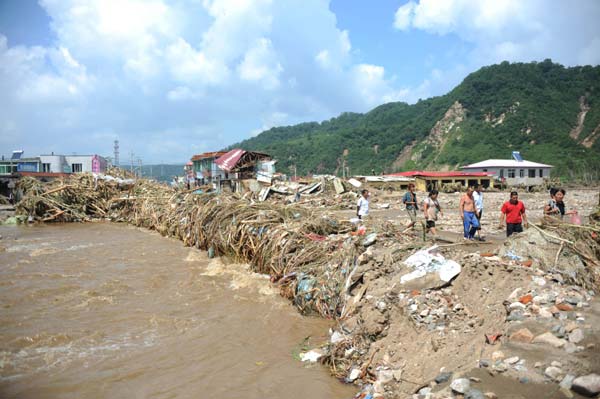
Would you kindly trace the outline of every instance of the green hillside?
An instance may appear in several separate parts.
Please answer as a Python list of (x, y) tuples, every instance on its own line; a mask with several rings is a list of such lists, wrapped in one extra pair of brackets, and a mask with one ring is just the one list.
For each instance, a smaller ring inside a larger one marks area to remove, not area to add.
[(600, 175), (600, 67), (590, 66), (567, 68), (547, 60), (540, 63), (504, 63), (483, 68), (471, 74), (458, 86), (446, 95), (423, 100), (413, 105), (397, 102), (382, 105), (364, 114), (344, 113), (327, 121), (272, 128), (255, 137), (232, 146), (267, 152), (279, 160), (278, 169), (285, 173), (295, 164), (298, 174), (317, 173), (340, 173), (344, 161), (351, 174), (388, 173), (410, 169), (453, 169), (462, 165), (492, 158), (509, 158), (512, 150), (520, 150), (526, 159), (555, 165), (554, 173), (566, 177), (580, 177), (584, 174)]
[(184, 164), (156, 164), (154, 165), (142, 165), (142, 175), (147, 178), (153, 179), (162, 182), (171, 182), (174, 176), (183, 176), (184, 172)]

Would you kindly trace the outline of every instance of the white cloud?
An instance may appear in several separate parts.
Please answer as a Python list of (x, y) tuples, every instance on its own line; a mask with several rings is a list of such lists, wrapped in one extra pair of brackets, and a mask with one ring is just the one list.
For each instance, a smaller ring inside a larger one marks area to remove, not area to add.
[(219, 60), (209, 59), (204, 52), (193, 49), (190, 44), (180, 38), (166, 49), (166, 59), (172, 75), (176, 80), (184, 83), (217, 84), (224, 82), (227, 78), (230, 72), (227, 66), (222, 64)]
[(273, 48), (271, 41), (265, 38), (261, 38), (245, 53), (244, 58), (238, 67), (238, 72), (242, 80), (262, 83), (265, 89), (270, 90), (277, 88), (280, 84), (279, 77), (283, 69)]
[(207, 31), (202, 35), (202, 47), (210, 57), (217, 57), (227, 64), (238, 59), (260, 38), (269, 36), (273, 19), (272, 0), (205, 0), (203, 4), (210, 16), (214, 18), (213, 22)]
[[(53, 151), (111, 153), (111, 141), (96, 132), (109, 132), (120, 138), (123, 154), (132, 151), (159, 160), (188, 158), (191, 151), (219, 149), (247, 137), (255, 126), (265, 129), (284, 123), (326, 119), (345, 111), (363, 112), (385, 101), (414, 101), (447, 91), (478, 66), (509, 58), (514, 60), (550, 56), (563, 63), (598, 62), (600, 42), (597, 26), (587, 22), (598, 13), (599, 2), (580, 1), (578, 8), (558, 2), (549, 7), (536, 0), (521, 2), (504, 0), (475, 2), (456, 0), (434, 2), (413, 0), (396, 11), (394, 26), (400, 30), (419, 29), (435, 35), (451, 34), (469, 45), (468, 57), (462, 63), (440, 68), (441, 53), (426, 67), (432, 71), (422, 83), (409, 88), (375, 60), (364, 59), (359, 49), (353, 50), (352, 32), (340, 28), (327, 0), (85, 0), (40, 0), (49, 17), (55, 37), (51, 46), (14, 46), (0, 34), (0, 122), (0, 135), (4, 146), (30, 147), (28, 153)], [(172, 151), (171, 155), (160, 156), (163, 151)]]
[(409, 1), (409, 2), (398, 8), (395, 14), (394, 27), (400, 30), (405, 30), (409, 29), (413, 18), (414, 18), (414, 13), (416, 5), (413, 1)]
[(177, 151), (181, 160), (187, 158), (191, 148), (206, 150), (219, 149), (245, 138), (255, 125), (267, 129), (280, 124), (329, 118), (343, 111), (365, 111), (383, 101), (401, 97), (404, 92), (394, 88), (395, 82), (386, 77), (384, 68), (368, 64), (357, 66), (353, 59), (350, 31), (338, 29), (336, 18), (325, 0), (296, 0), (281, 2), (270, 0), (84, 0), (41, 0), (40, 4), (48, 13), (55, 36), (54, 45), (46, 47), (9, 46), (6, 38), (0, 36), (0, 120), (12, 120), (11, 125), (0, 125), (0, 135), (21, 138), (12, 142), (14, 146), (30, 145), (29, 152), (64, 151), (111, 153), (111, 142), (97, 132), (108, 132), (121, 140), (122, 152), (144, 153), (156, 159), (161, 151)]
[(385, 71), (384, 67), (370, 64), (360, 64), (354, 67), (353, 74), (354, 82), (358, 91), (365, 101), (372, 107), (380, 104), (384, 102), (401, 101), (406, 101), (410, 94), (410, 90), (407, 88), (397, 90), (393, 88), (393, 82), (385, 78)]
[(204, 93), (194, 91), (188, 87), (184, 86), (179, 86), (167, 92), (167, 99), (173, 102), (182, 101), (195, 100), (203, 97)]
[(319, 66), (320, 66), (324, 69), (329, 69), (332, 65), (332, 63), (330, 59), (329, 52), (328, 50), (322, 50), (315, 56), (315, 60)]
[(583, 0), (577, 3), (557, 1), (530, 0), (526, 1), (514, 0), (483, 0), (474, 2), (470, 0), (421, 0), (417, 2), (411, 1), (397, 9), (393, 25), (399, 30), (406, 31), (412, 28), (439, 35), (454, 34), (466, 42), (475, 45), (469, 59), (474, 67), (504, 61), (530, 61), (550, 58), (566, 65), (576, 65), (584, 60), (596, 64), (600, 56), (594, 56), (586, 49), (594, 49), (594, 43), (600, 39), (600, 26), (597, 21), (600, 16), (600, 2), (593, 0)]
[(3, 96), (9, 97), (18, 103), (64, 104), (79, 100), (92, 89), (94, 78), (88, 75), (85, 67), (75, 60), (67, 48), (62, 47), (56, 48), (30, 47), (17, 46), (9, 48), (5, 37), (0, 36), (0, 79), (5, 90)]

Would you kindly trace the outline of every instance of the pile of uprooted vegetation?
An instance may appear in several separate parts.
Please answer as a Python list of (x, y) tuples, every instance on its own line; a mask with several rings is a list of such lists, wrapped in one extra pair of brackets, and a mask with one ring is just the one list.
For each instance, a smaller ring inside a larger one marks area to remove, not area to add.
[[(24, 180), (25, 197), (17, 206), (18, 212), (39, 221), (54, 222), (100, 219), (129, 223), (180, 239), (187, 245), (249, 263), (256, 272), (268, 274), (281, 289), (282, 295), (292, 300), (302, 312), (313, 312), (338, 321), (329, 342), (316, 352), (321, 361), (329, 366), (335, 375), (365, 388), (365, 396), (403, 397), (425, 389), (446, 397), (454, 397), (443, 382), (477, 367), (484, 367), (492, 374), (504, 373), (520, 379), (524, 364), (510, 356), (512, 339), (521, 323), (538, 323), (526, 345), (549, 345), (535, 340), (547, 333), (555, 335), (559, 346), (547, 352), (565, 359), (587, 349), (578, 342), (559, 337), (559, 333), (580, 329), (586, 338), (596, 334), (585, 322), (593, 294), (599, 287), (598, 225), (570, 226), (556, 222), (548, 222), (510, 239), (491, 253), (480, 253), (469, 244), (440, 246), (431, 251), (418, 252), (424, 244), (416, 238), (401, 234), (396, 226), (388, 223), (363, 225), (366, 230), (332, 217), (325, 212), (295, 204), (257, 203), (236, 195), (199, 194), (177, 190), (146, 180), (133, 180), (83, 174), (43, 185), (33, 181)], [(574, 366), (564, 365), (563, 372), (579, 375), (599, 367), (597, 356), (584, 363), (573, 358)], [(529, 364), (527, 378), (542, 383), (548, 377)], [(408, 255), (417, 257), (417, 263), (408, 264)], [(447, 266), (452, 273), (442, 277)], [(444, 376), (439, 376), (441, 367), (446, 368)], [(495, 352), (505, 352), (506, 360)], [(572, 320), (576, 327), (566, 325)]]
[[(315, 311), (325, 317), (336, 318), (342, 313), (344, 294), (349, 277), (356, 266), (357, 253), (364, 243), (365, 237), (351, 232), (357, 228), (350, 223), (335, 219), (324, 213), (294, 204), (257, 203), (236, 195), (197, 194), (193, 192), (177, 190), (155, 182), (143, 179), (135, 180), (88, 174), (78, 174), (67, 178), (44, 184), (34, 179), (23, 179), (19, 185), (25, 196), (17, 206), (17, 212), (31, 220), (46, 222), (68, 222), (101, 219), (127, 223), (157, 231), (163, 235), (181, 239), (186, 245), (208, 250), (209, 254), (222, 255), (250, 264), (256, 272), (269, 274), (274, 282), (278, 283), (284, 296), (292, 299), (303, 312)], [(380, 238), (386, 236), (393, 237), (397, 232), (387, 224), (380, 227)], [(372, 236), (369, 240), (373, 242), (377, 239)]]

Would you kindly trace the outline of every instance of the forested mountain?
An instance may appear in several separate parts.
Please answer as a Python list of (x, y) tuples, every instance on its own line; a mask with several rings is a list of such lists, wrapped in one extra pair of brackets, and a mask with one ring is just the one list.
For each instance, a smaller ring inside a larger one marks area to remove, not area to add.
[(504, 63), (483, 68), (467, 76), (462, 83), (446, 95), (423, 100), (411, 105), (399, 102), (384, 104), (364, 114), (346, 113), (326, 121), (273, 128), (231, 147), (267, 152), (279, 160), (278, 170), (286, 173), (296, 166), (298, 174), (317, 173), (341, 173), (341, 166), (344, 162), (351, 174), (389, 173), (409, 169), (453, 169), (462, 165), (492, 158), (510, 158), (512, 150), (520, 150), (525, 159), (555, 165), (554, 174), (569, 177), (593, 174), (598, 177), (600, 169), (600, 67), (589, 66), (566, 68), (549, 60), (538, 63)]

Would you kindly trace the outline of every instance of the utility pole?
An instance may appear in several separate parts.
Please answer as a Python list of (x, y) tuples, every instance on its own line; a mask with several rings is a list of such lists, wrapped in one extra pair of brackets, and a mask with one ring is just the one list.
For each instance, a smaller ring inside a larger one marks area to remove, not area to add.
[(118, 168), (119, 166), (119, 140), (114, 140), (114, 162), (113, 166)]
[(130, 153), (130, 172), (133, 173), (134, 171), (134, 154), (132, 150)]
[(138, 157), (137, 160), (138, 165), (137, 170), (137, 176), (138, 178), (142, 178), (143, 173), (142, 172), (142, 159)]

